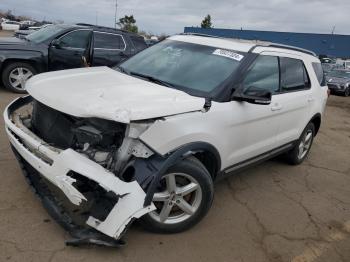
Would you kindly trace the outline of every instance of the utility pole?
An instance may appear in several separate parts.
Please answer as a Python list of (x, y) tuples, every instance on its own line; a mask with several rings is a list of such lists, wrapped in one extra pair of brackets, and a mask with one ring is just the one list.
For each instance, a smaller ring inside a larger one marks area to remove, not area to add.
[(96, 21), (96, 25), (98, 25), (98, 11), (96, 11), (96, 15), (95, 19)]
[(332, 34), (334, 34), (336, 26), (334, 25), (332, 29)]
[(115, 28), (117, 28), (117, 12), (118, 4), (118, 0), (116, 0), (115, 7), (115, 17), (114, 18)]

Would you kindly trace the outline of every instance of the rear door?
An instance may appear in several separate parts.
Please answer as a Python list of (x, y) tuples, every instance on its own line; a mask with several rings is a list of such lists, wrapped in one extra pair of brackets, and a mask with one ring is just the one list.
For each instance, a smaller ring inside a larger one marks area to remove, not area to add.
[(302, 57), (292, 54), (279, 53), (280, 73), (280, 91), (275, 94), (273, 101), (271, 104), (271, 110), (278, 125), (276, 136), (276, 141), (278, 147), (298, 139), (310, 118), (310, 108), (314, 102), (314, 98), (312, 95), (310, 78)]
[(49, 50), (49, 70), (59, 70), (77, 68), (85, 66), (83, 59), (84, 56), (88, 63), (89, 61), (89, 51), (92, 31), (88, 29), (78, 29), (65, 34), (57, 39), (50, 45)]
[(130, 56), (129, 51), (127, 47), (127, 44), (122, 34), (102, 32), (98, 31), (94, 31), (93, 51), (92, 66), (107, 66), (111, 67), (116, 65)]

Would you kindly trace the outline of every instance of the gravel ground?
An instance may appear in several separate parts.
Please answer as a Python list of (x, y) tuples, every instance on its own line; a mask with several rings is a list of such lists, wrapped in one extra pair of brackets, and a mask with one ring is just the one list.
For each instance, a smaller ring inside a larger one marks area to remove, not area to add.
[[(0, 261), (106, 261), (270, 261), (276, 261), (311, 262), (311, 261), (340, 262), (350, 261), (350, 102), (350, 98), (332, 96), (329, 100), (324, 121), (312, 149), (309, 157), (305, 163), (299, 166), (289, 166), (279, 160), (272, 160), (222, 181), (217, 184), (214, 203), (207, 217), (194, 228), (184, 233), (173, 235), (161, 235), (145, 232), (137, 223), (133, 225), (126, 235), (127, 246), (119, 249), (92, 247), (73, 248), (64, 246), (64, 240), (69, 238), (66, 232), (51, 220), (25, 181), (10, 149), (4, 130), (2, 116), (0, 122)], [(0, 111), (2, 112), (8, 103), (17, 96), (0, 88)]]
[(0, 37), (7, 37), (12, 36), (14, 32), (12, 31), (8, 31), (0, 30)]

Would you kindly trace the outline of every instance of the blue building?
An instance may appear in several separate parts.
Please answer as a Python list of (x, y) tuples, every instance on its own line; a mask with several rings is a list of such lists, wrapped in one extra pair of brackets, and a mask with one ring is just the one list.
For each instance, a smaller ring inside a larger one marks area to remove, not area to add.
[(206, 29), (198, 27), (185, 27), (184, 32), (187, 33), (197, 33), (217, 36), (222, 37), (243, 39), (268, 41), (282, 44), (295, 46), (313, 51), (318, 55), (322, 55), (339, 58), (350, 58), (350, 35), (326, 34), (303, 33), (285, 32), (262, 31), (229, 29), (220, 29), (216, 28)]

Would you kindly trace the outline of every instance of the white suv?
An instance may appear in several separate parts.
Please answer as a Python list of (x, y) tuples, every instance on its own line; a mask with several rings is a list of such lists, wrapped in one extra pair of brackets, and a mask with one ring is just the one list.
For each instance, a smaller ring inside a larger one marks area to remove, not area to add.
[(213, 181), (251, 165), (283, 153), (291, 164), (299, 164), (308, 156), (314, 137), (319, 129), (327, 98), (327, 90), (320, 61), (312, 52), (296, 48), (268, 43), (260, 43), (195, 35), (176, 35), (147, 49), (129, 59), (113, 70), (106, 67), (77, 69), (40, 74), (30, 79), (26, 85), (29, 96), (15, 100), (4, 112), (6, 128), (11, 144), (25, 174), (49, 211), (74, 237), (71, 244), (91, 243), (117, 245), (127, 226), (135, 219), (140, 218), (147, 229), (158, 232), (177, 233), (191, 227), (202, 219), (210, 208), (214, 195)]

